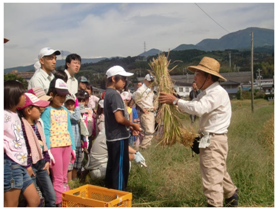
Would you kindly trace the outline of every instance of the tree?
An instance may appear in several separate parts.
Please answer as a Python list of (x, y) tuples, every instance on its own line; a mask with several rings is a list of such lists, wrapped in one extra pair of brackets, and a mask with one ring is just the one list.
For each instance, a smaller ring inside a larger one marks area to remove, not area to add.
[(15, 74), (5, 74), (4, 77), (4, 82), (7, 81), (13, 80), (17, 80), (23, 84), (25, 89), (27, 89), (28, 85), (28, 82), (26, 80), (19, 76)]

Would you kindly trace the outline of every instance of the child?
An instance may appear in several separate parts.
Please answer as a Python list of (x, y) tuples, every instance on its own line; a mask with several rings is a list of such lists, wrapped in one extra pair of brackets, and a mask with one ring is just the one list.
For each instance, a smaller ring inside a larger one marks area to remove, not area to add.
[(54, 74), (55, 78), (58, 79), (58, 78), (61, 79), (66, 83), (67, 83), (68, 77), (65, 71), (63, 70), (55, 70), (53, 74)]
[(86, 87), (86, 91), (88, 92), (89, 96), (89, 100), (88, 107), (92, 109), (94, 112), (95, 114), (96, 112), (96, 105), (99, 101), (99, 98), (96, 96), (92, 95), (92, 93), (93, 89), (91, 84), (87, 84)]
[(97, 109), (97, 127), (99, 132), (103, 131), (105, 127), (105, 123), (103, 122), (105, 122), (104, 113), (104, 101), (103, 99), (99, 101)]
[[(51, 101), (52, 99), (52, 97), (47, 95), (46, 94), (43, 89), (42, 87), (36, 87), (31, 89), (30, 88), (27, 92), (27, 93), (31, 93), (33, 94), (41, 100), (47, 101)], [(42, 120), (41, 119), (40, 117), (38, 120), (41, 124), (43, 130), (44, 132), (44, 125)], [(41, 107), (40, 109), (42, 114), (44, 112), (44, 108)]]
[(56, 201), (55, 192), (51, 180), (49, 176), (49, 167), (50, 159), (45, 141), (45, 138), (41, 124), (38, 121), (42, 112), (41, 108), (45, 108), (51, 102), (40, 100), (34, 95), (30, 93), (25, 93), (26, 101), (24, 106), (18, 108), (21, 118), (23, 132), (26, 142), (28, 154), (27, 163), (27, 170), (29, 174), (32, 178), (36, 186), (38, 186), (45, 200), (45, 207), (55, 207), (55, 199)]
[[(91, 149), (89, 156), (90, 157), (88, 162), (85, 167), (86, 171), (85, 170), (84, 174), (88, 174), (89, 172), (91, 180), (100, 179), (105, 179), (108, 159), (108, 155), (106, 139), (104, 123), (105, 119), (103, 111), (104, 105), (104, 101), (103, 99), (99, 101), (98, 106), (98, 116), (101, 116), (98, 122), (99, 122), (99, 134), (96, 138)], [(141, 154), (129, 146), (128, 148), (129, 156), (129, 160), (135, 160), (137, 163), (141, 160), (137, 157), (139, 156), (143, 157)], [(131, 161), (129, 166), (131, 167)], [(130, 167), (129, 170), (130, 172)]]
[[(121, 93), (122, 100), (123, 100), (125, 104), (125, 108), (127, 109), (128, 116), (126, 118), (130, 120), (130, 122), (133, 122), (132, 109), (132, 108), (128, 106), (129, 102), (131, 99), (131, 93), (127, 91), (125, 91)], [(129, 131), (131, 136), (129, 138), (129, 145), (132, 146), (133, 146), (133, 136), (131, 131)]]
[(35, 207), (39, 206), (40, 202), (40, 198), (38, 194), (34, 184), (25, 167), (27, 164), (27, 150), (24, 138), (22, 133), (22, 129), (21, 125), (20, 120), (16, 111), (18, 107), (24, 106), (26, 99), (25, 93), (25, 88), (20, 82), (14, 81), (6, 81), (4, 84), (4, 207), (17, 207), (20, 194), (21, 192), (26, 199), (29, 207)]
[[(76, 97), (81, 105), (81, 107), (84, 107), (85, 109), (82, 113), (81, 111), (82, 117), (86, 125), (86, 127), (88, 131), (88, 153), (90, 150), (92, 145), (92, 141), (95, 137), (96, 130), (95, 126), (92, 126), (96, 123), (94, 123), (95, 119), (95, 113), (93, 113), (92, 109), (88, 107), (89, 99), (89, 95), (87, 91), (83, 90), (79, 90), (76, 95)], [(82, 134), (81, 132), (81, 135), (84, 135), (84, 133)]]
[(126, 77), (134, 75), (133, 73), (129, 73), (124, 70), (121, 66), (114, 66), (106, 71), (107, 79), (107, 87), (105, 95), (104, 104), (105, 126), (105, 130), (107, 141), (108, 155), (108, 159), (105, 182), (106, 187), (125, 191), (127, 186), (128, 179), (129, 173), (129, 160), (128, 143), (128, 139), (130, 135), (126, 127), (126, 126), (138, 131), (142, 130), (139, 125), (131, 122), (124, 117), (124, 109), (125, 111), (124, 103), (119, 93), (121, 91), (122, 91), (126, 83)]
[(74, 136), (76, 151), (76, 155), (75, 162), (69, 164), (68, 173), (68, 181), (77, 179), (77, 172), (80, 168), (81, 169), (82, 149), (84, 142), (81, 146), (81, 137), (79, 125), (81, 117), (80, 110), (78, 102), (78, 99), (74, 99), (76, 98), (72, 95), (67, 95), (66, 98), (65, 103), (65, 107), (69, 110), (70, 118), (72, 129)]
[[(133, 98), (130, 99), (132, 100), (130, 100), (128, 105), (132, 108), (132, 115), (133, 123), (135, 123), (140, 124), (140, 120), (138, 116), (137, 110), (135, 106), (135, 103)], [(135, 147), (138, 151), (140, 143), (140, 139), (138, 133), (133, 132), (132, 134), (133, 136), (133, 142), (135, 143)]]
[(63, 80), (54, 78), (50, 83), (49, 90), (47, 95), (52, 96), (52, 100), (49, 107), (46, 108), (41, 117), (44, 123), (44, 129), (46, 144), (49, 150), (49, 154), (51, 159), (51, 166), (53, 185), (56, 195), (56, 206), (60, 207), (62, 203), (62, 193), (69, 190), (67, 179), (67, 175), (68, 167), (70, 160), (70, 155), (74, 156), (71, 161), (74, 162), (75, 156), (75, 143), (70, 120), (70, 116), (68, 110), (63, 106), (66, 96), (69, 92), (66, 84)]

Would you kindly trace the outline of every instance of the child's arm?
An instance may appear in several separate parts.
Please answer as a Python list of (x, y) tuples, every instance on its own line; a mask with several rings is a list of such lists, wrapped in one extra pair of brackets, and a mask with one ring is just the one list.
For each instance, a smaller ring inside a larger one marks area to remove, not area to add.
[(121, 110), (119, 110), (114, 113), (115, 114), (115, 118), (117, 122), (124, 125), (129, 127), (131, 126), (135, 129), (133, 130), (141, 131), (141, 129), (139, 125), (139, 124), (134, 123), (129, 121), (129, 120), (124, 117)]
[(72, 150), (76, 150), (75, 142), (73, 133), (71, 124), (69, 111), (64, 107), (64, 108), (67, 112), (67, 118), (68, 126), (68, 130), (70, 135), (72, 146)]
[(78, 123), (80, 119), (81, 115), (80, 112), (80, 108), (78, 107), (80, 106), (76, 107), (75, 106), (74, 113), (68, 112), (70, 116), (70, 120), (73, 122)]
[(132, 110), (129, 115), (130, 122), (133, 122), (133, 115)]
[(50, 111), (51, 113), (51, 108), (46, 108), (44, 112), (42, 113), (41, 118), (43, 122), (44, 126), (44, 132), (46, 144), (49, 150), (51, 148), (50, 143), (50, 134), (51, 120)]

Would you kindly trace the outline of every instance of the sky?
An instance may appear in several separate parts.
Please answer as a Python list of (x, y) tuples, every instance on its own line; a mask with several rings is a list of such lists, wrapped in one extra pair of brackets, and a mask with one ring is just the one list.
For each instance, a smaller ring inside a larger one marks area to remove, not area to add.
[[(136, 56), (144, 52), (145, 46), (147, 51), (154, 48), (164, 51), (172, 50), (182, 44), (196, 44), (206, 38), (218, 39), (227, 34), (251, 27), (257, 27), (269, 29), (274, 29), (274, 3), (253, 3), (249, 2), (243, 3), (182, 3), (178, 1), (174, 3), (157, 2), (149, 3), (131, 3), (127, 2), (121, 3), (96, 3), (92, 2), (84, 3), (19, 3), (13, 3), (6, 1), (2, 4), (4, 13), (3, 20), (3, 36), (11, 41), (3, 45), (3, 55), (4, 68), (30, 65), (35, 63), (40, 49), (47, 47), (78, 54), (83, 58), (90, 58), (124, 56)], [(63, 59), (59, 55), (56, 59)]]

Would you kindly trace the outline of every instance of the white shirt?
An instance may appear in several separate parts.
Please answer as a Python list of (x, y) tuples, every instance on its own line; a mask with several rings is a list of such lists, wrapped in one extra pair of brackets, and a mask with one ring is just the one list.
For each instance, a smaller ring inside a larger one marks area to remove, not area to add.
[(42, 87), (46, 94), (48, 93), (50, 82), (54, 79), (54, 75), (52, 73), (48, 74), (42, 69), (40, 67), (40, 69), (36, 71), (32, 78), (30, 80), (28, 85), (28, 89), (31, 89), (37, 87)]
[(65, 73), (67, 74), (68, 78), (67, 83), (68, 89), (71, 94), (75, 96), (75, 95), (78, 91), (78, 83), (77, 79), (73, 76), (70, 75), (67, 69), (65, 69)]
[(210, 133), (216, 133), (218, 134), (227, 133), (232, 113), (230, 100), (228, 94), (225, 89), (223, 89), (219, 83), (215, 82), (199, 94), (193, 101), (189, 101), (179, 100), (178, 105), (179, 110), (183, 112), (187, 112), (188, 114), (195, 115), (199, 116), (199, 133), (206, 131)]
[(153, 101), (154, 103), (154, 92), (144, 84), (139, 88), (138, 88), (136, 92), (134, 94), (136, 104), (142, 109), (150, 109), (154, 108)]

